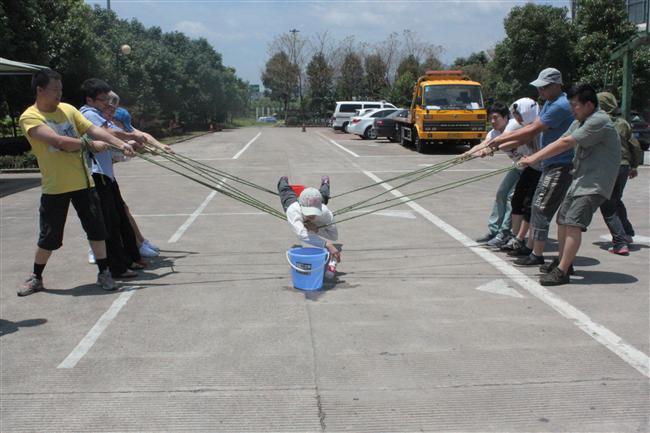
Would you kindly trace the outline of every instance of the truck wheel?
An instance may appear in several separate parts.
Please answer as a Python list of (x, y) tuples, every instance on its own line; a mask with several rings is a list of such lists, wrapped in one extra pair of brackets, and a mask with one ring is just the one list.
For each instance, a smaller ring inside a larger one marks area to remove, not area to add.
[(415, 150), (419, 153), (424, 153), (424, 142), (421, 140), (417, 134), (417, 131), (413, 131), (413, 142)]
[(364, 138), (367, 139), (373, 139), (373, 140), (377, 138), (376, 131), (371, 127), (373, 126), (368, 126), (364, 132)]

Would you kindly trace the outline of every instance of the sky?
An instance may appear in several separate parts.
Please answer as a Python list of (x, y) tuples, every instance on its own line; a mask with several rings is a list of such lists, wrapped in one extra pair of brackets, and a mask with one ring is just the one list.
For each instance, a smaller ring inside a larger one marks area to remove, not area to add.
[[(135, 18), (147, 27), (158, 26), (165, 32), (180, 31), (192, 38), (204, 37), (222, 56), (224, 65), (235, 68), (239, 77), (253, 84), (261, 84), (260, 76), (268, 57), (268, 45), (278, 35), (297, 29), (302, 37), (310, 38), (327, 31), (333, 40), (340, 41), (352, 35), (356, 41), (372, 44), (385, 40), (392, 31), (401, 34), (404, 29), (411, 29), (420, 39), (442, 47), (441, 61), (449, 65), (458, 57), (465, 57), (472, 53), (491, 48), (504, 37), (503, 20), (512, 8), (529, 2), (524, 0), (404, 0), (400, 1), (382, 0), (361, 1), (353, 0), (315, 1), (291, 0), (287, 1), (255, 0), (110, 0), (111, 8), (122, 20)], [(571, 0), (536, 0), (532, 3), (569, 7)], [(106, 7), (106, 0), (85, 0), (88, 4)]]

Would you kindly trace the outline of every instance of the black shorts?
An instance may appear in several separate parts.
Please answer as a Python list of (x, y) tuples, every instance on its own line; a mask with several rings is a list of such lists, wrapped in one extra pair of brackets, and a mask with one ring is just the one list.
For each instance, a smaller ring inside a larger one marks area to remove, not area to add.
[(52, 251), (62, 247), (64, 228), (70, 202), (73, 204), (88, 240), (95, 241), (105, 240), (107, 236), (98, 195), (95, 189), (91, 188), (60, 194), (42, 194), (39, 211), (40, 217), (40, 230), (38, 242), (38, 246), (43, 249)]

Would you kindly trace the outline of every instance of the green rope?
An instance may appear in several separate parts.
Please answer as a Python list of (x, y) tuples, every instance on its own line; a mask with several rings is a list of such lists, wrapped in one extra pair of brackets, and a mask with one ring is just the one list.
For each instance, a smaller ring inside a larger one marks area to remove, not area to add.
[[(385, 204), (399, 200), (399, 202), (390, 204), (386, 206), (374, 209), (370, 211), (342, 219), (332, 224), (336, 224), (354, 219), (374, 213), (383, 210), (398, 206), (402, 204), (430, 196), (442, 192), (471, 183), (511, 170), (511, 167), (507, 167), (484, 174), (479, 175), (458, 181), (451, 182), (447, 184), (427, 189), (416, 193), (410, 194), (408, 198), (406, 196), (396, 197), (379, 202), (365, 205), (360, 207), (361, 208)], [(319, 228), (328, 226), (329, 225), (319, 226)]]

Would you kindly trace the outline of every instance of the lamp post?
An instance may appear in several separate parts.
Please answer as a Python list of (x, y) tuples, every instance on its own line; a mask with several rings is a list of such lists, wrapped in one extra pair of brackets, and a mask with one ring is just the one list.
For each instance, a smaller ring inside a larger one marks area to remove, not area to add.
[(121, 72), (120, 67), (120, 55), (125, 56), (127, 56), (131, 54), (132, 50), (131, 46), (127, 44), (123, 44), (115, 51), (116, 61), (116, 82), (119, 84)]

